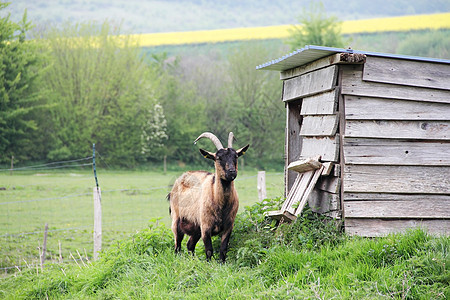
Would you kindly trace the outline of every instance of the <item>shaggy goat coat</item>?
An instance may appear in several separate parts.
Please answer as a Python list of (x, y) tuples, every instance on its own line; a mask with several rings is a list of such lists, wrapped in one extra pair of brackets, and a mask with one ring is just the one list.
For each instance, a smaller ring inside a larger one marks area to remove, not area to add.
[(215, 164), (215, 174), (204, 171), (189, 171), (180, 176), (176, 181), (169, 195), (172, 224), (172, 229), (175, 239), (175, 251), (179, 253), (184, 234), (190, 235), (186, 248), (193, 253), (196, 245), (200, 238), (204, 241), (207, 260), (211, 258), (212, 250), (211, 235), (221, 235), (220, 259), (224, 262), (233, 225), (239, 206), (238, 196), (233, 181), (237, 175), (237, 158), (246, 152), (248, 145), (236, 151), (230, 147), (225, 149), (219, 144), (217, 153), (211, 153), (201, 149), (200, 152), (207, 158), (214, 160)]

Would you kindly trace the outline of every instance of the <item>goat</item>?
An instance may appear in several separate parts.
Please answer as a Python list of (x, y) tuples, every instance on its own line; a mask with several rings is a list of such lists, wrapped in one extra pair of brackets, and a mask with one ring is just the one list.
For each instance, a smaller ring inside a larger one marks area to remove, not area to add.
[(205, 247), (206, 259), (210, 261), (213, 251), (211, 236), (221, 234), (220, 261), (225, 262), (228, 245), (239, 205), (238, 195), (235, 189), (233, 180), (237, 177), (237, 159), (247, 151), (249, 144), (237, 150), (232, 149), (233, 133), (229, 132), (228, 147), (224, 148), (218, 138), (210, 132), (204, 132), (195, 140), (194, 145), (200, 138), (209, 138), (218, 150), (214, 153), (199, 148), (201, 154), (206, 158), (215, 161), (215, 174), (204, 171), (189, 171), (183, 174), (176, 180), (172, 189), (168, 196), (170, 203), (170, 212), (172, 220), (172, 230), (174, 234), (175, 246), (175, 252), (178, 253), (181, 249), (181, 243), (185, 234), (190, 236), (187, 245), (188, 251), (194, 254), (196, 244), (202, 238)]

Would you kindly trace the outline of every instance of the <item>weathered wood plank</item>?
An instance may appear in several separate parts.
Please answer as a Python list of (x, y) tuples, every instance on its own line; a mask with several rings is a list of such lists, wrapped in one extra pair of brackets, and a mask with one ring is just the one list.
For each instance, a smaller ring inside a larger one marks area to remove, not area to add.
[[(324, 169), (323, 165), (320, 169), (314, 171), (313, 170), (314, 174), (310, 181), (301, 198), (298, 202), (298, 206), (295, 210), (295, 215), (298, 216), (301, 214), (305, 206), (310, 195), (322, 173)], [(293, 212), (292, 211), (288, 209), (289, 212)], [(295, 206), (295, 202), (293, 206)]]
[(383, 166), (373, 165), (369, 166), (365, 165), (346, 165), (344, 169), (344, 174), (343, 187), (345, 192), (361, 192), (366, 193), (370, 192), (377, 193), (402, 193), (425, 194), (450, 194), (450, 167), (423, 166)]
[(313, 96), (303, 98), (303, 101), (301, 111), (301, 115), (328, 115), (335, 114), (337, 109), (337, 105), (338, 89), (333, 90), (328, 92), (321, 93)]
[(292, 195), (288, 204), (285, 209), (286, 210), (293, 214), (295, 213), (296, 208), (292, 207), (294, 206), (301, 201), (310, 183), (313, 178), (316, 171), (317, 170), (313, 170), (313, 171), (306, 172), (298, 175), (301, 175), (301, 179), (298, 185), (293, 187), (290, 194)]
[(283, 101), (288, 101), (311, 95), (323, 92), (333, 90), (336, 84), (337, 68), (336, 66), (331, 66), (326, 68), (317, 70), (300, 76), (289, 79), (284, 81), (283, 96)]
[(330, 217), (334, 219), (341, 219), (342, 217), (342, 210), (333, 210), (335, 211), (331, 211), (323, 213), (323, 215)]
[(421, 139), (444, 140), (450, 140), (450, 121), (396, 121), (374, 120), (347, 120), (345, 131), (346, 137), (358, 137), (381, 138), (408, 139)]
[(339, 177), (329, 176), (326, 177), (321, 177), (318, 181), (316, 185), (317, 189), (328, 192), (336, 194), (338, 194), (340, 190), (341, 182), (341, 181)]
[(324, 169), (321, 175), (322, 176), (329, 176), (334, 168), (334, 163), (330, 162), (325, 162), (327, 163), (323, 163)]
[(288, 170), (297, 171), (295, 172), (301, 173), (313, 170), (318, 169), (322, 166), (322, 162), (319, 162), (320, 157), (318, 156), (319, 157), (295, 161), (290, 163), (288, 166)]
[(425, 88), (379, 83), (364, 81), (362, 79), (362, 67), (348, 66), (339, 66), (343, 68), (342, 77), (341, 93), (345, 95), (350, 95), (372, 97), (409, 100), (429, 102), (450, 103), (450, 91)]
[[(413, 202), (422, 200), (427, 199), (435, 199), (441, 201), (450, 201), (450, 194), (437, 195), (437, 194), (433, 195), (425, 194), (409, 194), (387, 193), (344, 193), (344, 200), (347, 201), (397, 201), (401, 200), (402, 201), (408, 201)], [(449, 216), (450, 219), (450, 213)]]
[(339, 155), (339, 136), (337, 133), (335, 137), (325, 137), (321, 138), (307, 137), (303, 137), (302, 141), (302, 145), (300, 157), (302, 159), (315, 156), (320, 155), (322, 161), (328, 161), (337, 162)]
[(345, 218), (345, 232), (351, 235), (357, 235), (367, 237), (378, 237), (385, 236), (392, 233), (397, 233), (404, 232), (409, 229), (416, 228), (422, 228), (431, 234), (440, 235), (450, 235), (450, 219), (428, 220), (429, 219), (421, 220), (407, 220), (409, 219), (401, 220), (377, 219), (363, 219)]
[(449, 211), (450, 213), (450, 196), (446, 199), (434, 199), (432, 195), (430, 195), (425, 199), (418, 199), (415, 201), (405, 201), (401, 200), (387, 201), (344, 201), (344, 208), (346, 217), (351, 218), (429, 218), (450, 218)]
[(321, 175), (324, 169), (324, 166), (322, 166), (318, 169), (317, 169), (303, 173), (299, 173), (290, 191), (288, 196), (284, 202), (280, 210), (268, 212), (266, 215), (273, 217), (271, 218), (280, 219), (293, 220), (292, 216), (298, 216), (302, 211), (318, 179)]
[(333, 115), (311, 116), (304, 116), (303, 121), (301, 128), (300, 133), (301, 136), (334, 136), (336, 133), (338, 125), (338, 121), (339, 119), (337, 114)]
[(280, 78), (281, 80), (285, 80), (290, 78), (299, 76), (312, 71), (333, 65), (337, 63), (341, 62), (340, 54), (334, 54), (314, 61), (308, 64), (291, 69), (284, 71), (283, 70), (280, 74)]
[(363, 80), (403, 85), (432, 88), (450, 90), (450, 64), (445, 64), (433, 63), (417, 61), (380, 57), (367, 56), (365, 66), (364, 64)]
[(450, 120), (450, 104), (404, 100), (388, 99), (380, 98), (362, 97), (347, 95), (345, 98), (346, 119), (351, 120), (357, 119), (362, 120), (370, 119), (371, 120)]
[(340, 203), (339, 195), (320, 190), (315, 188), (311, 193), (308, 199), (308, 203), (310, 208), (315, 212), (323, 214), (330, 211), (334, 211), (339, 209)]
[(344, 152), (346, 164), (367, 164), (390, 165), (413, 165), (436, 166), (450, 166), (450, 142), (434, 142), (403, 140), (351, 138), (345, 137), (344, 142)]
[(301, 179), (302, 179), (303, 174), (297, 174), (297, 176), (295, 179), (293, 184), (286, 197), (286, 199), (283, 204), (281, 208), (281, 212), (282, 211), (286, 210), (289, 205), (293, 195), (296, 191)]
[[(302, 139), (299, 134), (300, 132), (300, 125), (302, 120), (302, 116), (300, 115), (301, 105), (302, 104), (301, 100), (288, 102), (286, 108), (287, 112), (286, 124), (287, 122), (286, 131), (286, 145), (285, 149), (286, 153), (285, 155), (286, 165), (285, 164), (286, 169), (291, 162), (298, 160), (300, 156), (300, 152), (302, 148)], [(287, 196), (298, 174), (297, 172), (287, 170), (286, 174), (285, 187), (285, 195)], [(312, 155), (311, 157), (316, 155)]]

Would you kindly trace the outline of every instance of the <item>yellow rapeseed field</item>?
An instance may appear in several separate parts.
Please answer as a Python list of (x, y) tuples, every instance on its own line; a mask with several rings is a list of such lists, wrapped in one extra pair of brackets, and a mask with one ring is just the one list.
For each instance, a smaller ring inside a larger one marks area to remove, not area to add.
[[(169, 45), (198, 44), (250, 40), (277, 39), (282, 39), (289, 36), (289, 29), (293, 25), (280, 25), (279, 26), (257, 27), (213, 30), (161, 33), (135, 34), (130, 36), (133, 40), (136, 39), (142, 47)], [(443, 29), (450, 28), (450, 13), (440, 13), (438, 14), (416, 15), (397, 17), (371, 19), (346, 21), (342, 22), (342, 33), (346, 34), (407, 31), (414, 30), (437, 29)]]

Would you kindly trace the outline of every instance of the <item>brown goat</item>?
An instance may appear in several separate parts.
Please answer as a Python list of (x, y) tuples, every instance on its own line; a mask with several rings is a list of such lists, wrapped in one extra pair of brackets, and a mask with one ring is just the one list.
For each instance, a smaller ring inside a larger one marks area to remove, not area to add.
[(238, 196), (233, 181), (237, 175), (237, 159), (245, 153), (249, 145), (237, 150), (232, 149), (233, 133), (229, 133), (228, 147), (224, 149), (218, 138), (211, 133), (205, 132), (198, 137), (194, 143), (203, 138), (209, 138), (217, 148), (217, 153), (212, 153), (205, 150), (199, 149), (203, 156), (215, 162), (215, 174), (204, 171), (189, 171), (180, 176), (175, 182), (169, 195), (170, 207), (175, 244), (175, 252), (179, 253), (184, 234), (190, 235), (186, 248), (193, 254), (198, 240), (202, 238), (205, 248), (206, 258), (210, 261), (213, 251), (211, 236), (221, 234), (220, 261), (225, 261), (228, 244), (239, 205)]

